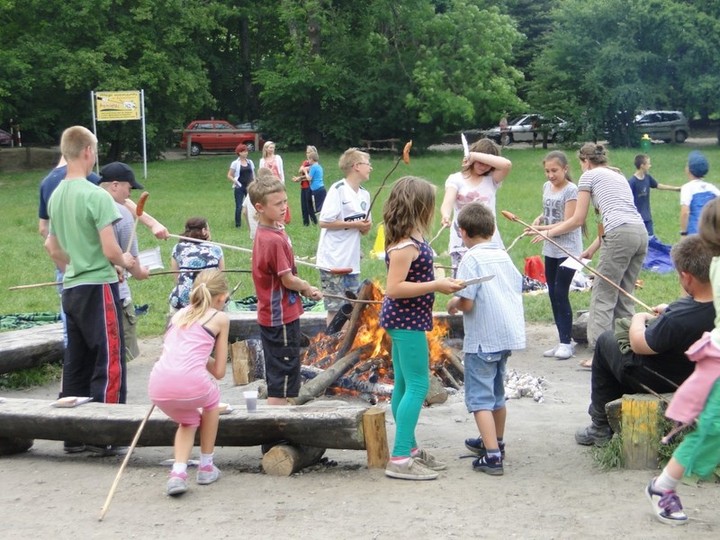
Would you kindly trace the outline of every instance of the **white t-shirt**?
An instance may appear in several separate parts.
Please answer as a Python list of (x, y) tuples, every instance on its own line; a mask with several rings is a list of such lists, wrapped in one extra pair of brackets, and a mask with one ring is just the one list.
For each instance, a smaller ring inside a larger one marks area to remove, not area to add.
[[(352, 267), (352, 274), (360, 273), (361, 233), (356, 229), (333, 229), (321, 228), (316, 259), (316, 263), (319, 267), (332, 268)], [(370, 204), (370, 193), (361, 185), (356, 192), (344, 179), (335, 183), (329, 188), (319, 216), (319, 222), (349, 221), (364, 220)]]
[(249, 196), (246, 196), (243, 202), (243, 206), (246, 210), (247, 214), (247, 220), (249, 228), (250, 239), (254, 241), (256, 231), (258, 224), (257, 216), (257, 212), (255, 208), (251, 202)]
[[(453, 209), (453, 218), (450, 230), (449, 253), (463, 253), (468, 250), (463, 244), (457, 223), (457, 215), (464, 206), (472, 202), (480, 202), (484, 204), (496, 215), (496, 192), (499, 188), (500, 184), (495, 183), (491, 175), (485, 175), (479, 185), (473, 185), (463, 176), (462, 172), (452, 173), (447, 179), (444, 188), (454, 187), (457, 191)], [(504, 245), (498, 229), (496, 220), (495, 232), (491, 241), (492, 246), (504, 249)]]

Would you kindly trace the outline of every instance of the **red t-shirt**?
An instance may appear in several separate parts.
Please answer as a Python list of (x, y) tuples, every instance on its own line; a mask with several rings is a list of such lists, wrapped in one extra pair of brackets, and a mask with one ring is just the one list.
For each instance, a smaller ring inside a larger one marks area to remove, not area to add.
[(291, 242), (284, 230), (262, 225), (258, 225), (254, 242), (252, 258), (252, 274), (257, 297), (258, 324), (265, 326), (278, 326), (292, 322), (299, 318), (304, 311), (299, 293), (285, 288), (282, 283), (281, 276), (289, 272), (297, 274)]

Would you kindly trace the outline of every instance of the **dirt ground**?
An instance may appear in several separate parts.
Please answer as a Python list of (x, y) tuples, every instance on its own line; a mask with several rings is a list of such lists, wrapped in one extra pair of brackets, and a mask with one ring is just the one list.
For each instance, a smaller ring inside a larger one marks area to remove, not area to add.
[[(269, 477), (260, 471), (260, 448), (216, 448), (216, 463), (222, 471), (221, 480), (210, 486), (191, 485), (191, 490), (180, 498), (168, 498), (164, 493), (168, 466), (161, 463), (172, 456), (172, 448), (138, 448), (132, 456), (104, 522), (98, 522), (98, 515), (121, 462), (119, 457), (97, 458), (88, 454), (64, 455), (61, 442), (38, 440), (28, 453), (0, 458), (0, 521), (5, 539), (194, 538), (204, 534), (211, 538), (316, 538), (365, 539), (498, 538), (548, 539), (553, 538), (717, 538), (720, 533), (720, 485), (680, 486), (679, 491), (691, 521), (686, 527), (672, 528), (655, 521), (642, 490), (654, 471), (598, 470), (589, 451), (573, 442), (575, 429), (587, 423), (590, 373), (576, 367), (584, 351), (580, 348), (576, 358), (566, 361), (543, 358), (541, 352), (554, 344), (554, 328), (535, 324), (528, 327), (528, 350), (512, 355), (508, 368), (546, 380), (543, 403), (526, 397), (508, 402), (507, 451), (504, 477), (491, 477), (473, 471), (462, 441), (477, 433), (459, 392), (445, 403), (423, 409), (418, 428), (418, 440), (450, 465), (437, 481), (413, 482), (385, 478), (382, 470), (367, 470), (364, 451), (327, 450), (328, 462), (287, 478)], [(146, 381), (161, 344), (160, 337), (142, 341), (143, 355), (129, 364), (129, 402), (147, 403)], [(240, 388), (233, 386), (230, 371), (222, 384), (223, 400), (242, 407)], [(2, 394), (11, 397), (55, 398), (57, 384), (27, 391)], [(395, 429), (388, 411), (388, 433), (391, 440)]]

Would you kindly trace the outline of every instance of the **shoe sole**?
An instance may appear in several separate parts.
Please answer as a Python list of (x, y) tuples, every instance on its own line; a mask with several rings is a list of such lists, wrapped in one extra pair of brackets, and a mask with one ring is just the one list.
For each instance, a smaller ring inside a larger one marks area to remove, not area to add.
[(687, 517), (683, 520), (679, 520), (667, 518), (658, 513), (657, 512), (655, 503), (652, 498), (652, 495), (649, 490), (649, 486), (646, 486), (645, 491), (646, 496), (650, 503), (652, 507), (653, 513), (658, 520), (663, 523), (669, 525), (674, 526), (678, 526), (682, 525), (687, 524), (688, 520)]
[(601, 447), (605, 446), (610, 443), (612, 437), (606, 439), (584, 438), (579, 437), (575, 434), (575, 440), (577, 444), (584, 446), (592, 446)]
[(177, 496), (183, 494), (188, 491), (188, 487), (186, 486), (184, 487), (179, 487), (167, 490), (167, 495), (170, 496)]
[(423, 475), (418, 475), (385, 470), (385, 475), (391, 478), (401, 479), (406, 480), (412, 480), (423, 481), (432, 480), (436, 479), (439, 475), (437, 474), (429, 475), (431, 474)]
[(416, 462), (425, 467), (434, 471), (443, 471), (447, 469), (447, 465), (443, 463), (441, 465), (440, 463), (433, 465), (429, 464), (427, 461), (423, 460), (420, 458), (415, 458)]
[(481, 472), (492, 476), (500, 476), (504, 475), (504, 470), (502, 469), (493, 468), (489, 467), (484, 467), (480, 466), (482, 467), (473, 467), (473, 470), (477, 472)]

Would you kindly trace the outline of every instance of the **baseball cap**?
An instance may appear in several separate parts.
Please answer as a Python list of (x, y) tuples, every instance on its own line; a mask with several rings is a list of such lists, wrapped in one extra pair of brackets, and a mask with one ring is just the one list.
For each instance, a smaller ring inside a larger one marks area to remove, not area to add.
[(697, 151), (693, 151), (689, 153), (688, 162), (688, 170), (694, 177), (698, 178), (702, 178), (708, 173), (709, 169), (709, 165), (707, 160), (701, 152)]
[(127, 182), (131, 184), (132, 189), (144, 189), (143, 185), (142, 185), (136, 181), (135, 176), (131, 168), (127, 164), (120, 162), (113, 162), (104, 166), (100, 171), (100, 179), (98, 183), (117, 181)]

